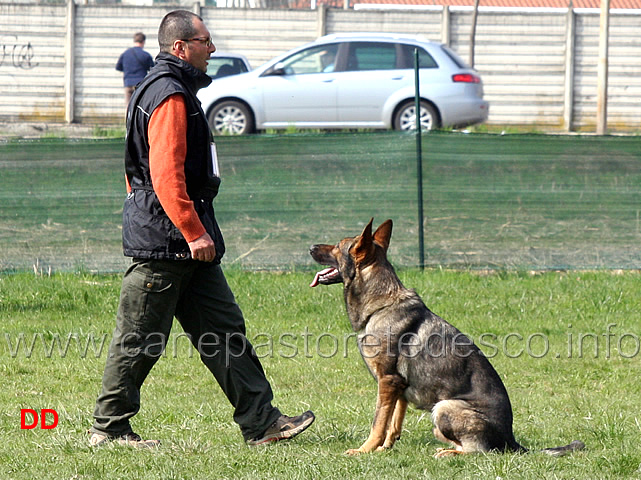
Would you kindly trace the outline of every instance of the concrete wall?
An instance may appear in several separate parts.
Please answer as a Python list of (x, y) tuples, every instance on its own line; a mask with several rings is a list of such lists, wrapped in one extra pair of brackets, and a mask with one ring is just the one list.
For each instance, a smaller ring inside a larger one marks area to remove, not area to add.
[[(113, 69), (120, 53), (131, 45), (133, 33), (140, 30), (148, 36), (146, 48), (154, 57), (158, 51), (156, 33), (160, 18), (176, 7), (162, 6), (0, 4), (0, 121), (44, 121), (116, 124), (123, 122), (124, 110), (121, 73)], [(483, 77), (487, 99), (491, 105), (489, 123), (505, 125), (533, 124), (561, 130), (595, 131), (596, 118), (599, 12), (594, 10), (514, 10), (480, 9), (476, 34), (475, 67)], [(334, 9), (300, 10), (234, 9), (196, 6), (213, 35), (218, 50), (243, 53), (256, 66), (285, 51), (326, 33), (354, 31), (374, 31), (416, 33), (451, 45), (464, 59), (468, 60), (472, 13), (470, 8), (435, 8), (410, 11), (379, 11)], [(641, 11), (612, 11), (611, 16), (609, 42), (608, 128), (615, 131), (640, 131), (641, 120)]]

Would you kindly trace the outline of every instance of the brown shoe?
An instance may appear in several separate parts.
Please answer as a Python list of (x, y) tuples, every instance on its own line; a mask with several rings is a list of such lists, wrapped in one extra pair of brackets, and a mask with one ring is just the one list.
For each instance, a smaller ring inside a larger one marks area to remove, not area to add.
[(144, 440), (137, 434), (132, 432), (130, 433), (118, 436), (110, 436), (105, 434), (95, 433), (91, 433), (89, 441), (90, 446), (95, 447), (102, 446), (114, 441), (121, 445), (137, 448), (152, 448), (160, 446), (160, 440)]
[(282, 440), (290, 439), (307, 429), (315, 421), (315, 416), (310, 410), (299, 416), (293, 417), (289, 417), (285, 415), (281, 415), (265, 432), (257, 437), (247, 441), (247, 444), (252, 446), (259, 445)]

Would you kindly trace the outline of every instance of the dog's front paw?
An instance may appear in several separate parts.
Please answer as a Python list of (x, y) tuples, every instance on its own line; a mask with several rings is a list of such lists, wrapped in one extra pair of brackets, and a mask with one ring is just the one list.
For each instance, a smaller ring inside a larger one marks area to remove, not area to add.
[(362, 454), (360, 453), (365, 453), (364, 451), (359, 448), (360, 449), (350, 449), (344, 452), (345, 455), (352, 456), (356, 456)]
[(382, 445), (376, 448), (376, 452), (382, 452), (390, 450), (393, 447)]

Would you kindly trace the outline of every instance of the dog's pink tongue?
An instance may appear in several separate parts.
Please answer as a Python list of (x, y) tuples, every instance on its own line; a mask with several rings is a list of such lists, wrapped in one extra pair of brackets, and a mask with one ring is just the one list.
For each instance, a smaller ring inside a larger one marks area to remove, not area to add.
[(311, 282), (309, 286), (311, 287), (315, 287), (319, 285), (320, 284), (319, 279), (320, 281), (321, 276), (335, 269), (331, 268), (331, 267), (318, 272), (317, 272), (315, 276), (313, 281)]

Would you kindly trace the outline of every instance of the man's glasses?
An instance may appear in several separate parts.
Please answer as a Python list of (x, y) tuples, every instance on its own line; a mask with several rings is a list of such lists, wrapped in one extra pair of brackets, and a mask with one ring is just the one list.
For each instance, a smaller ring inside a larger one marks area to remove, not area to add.
[(208, 48), (212, 46), (213, 44), (211, 37), (194, 37), (196, 38), (188, 39), (182, 39), (182, 41), (188, 42), (197, 41), (203, 43)]

